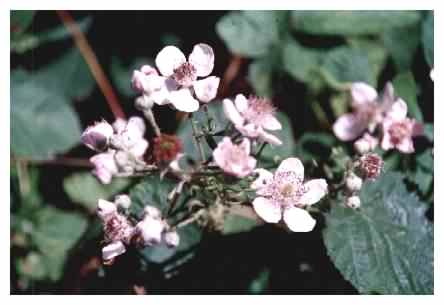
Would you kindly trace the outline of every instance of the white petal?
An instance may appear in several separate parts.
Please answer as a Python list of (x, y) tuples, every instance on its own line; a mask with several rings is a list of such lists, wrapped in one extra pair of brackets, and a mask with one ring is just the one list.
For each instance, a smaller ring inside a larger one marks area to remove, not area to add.
[(282, 145), (283, 143), (279, 138), (275, 136), (270, 133), (268, 133), (262, 130), (259, 135), (260, 138), (264, 141), (273, 145)]
[(312, 231), (316, 223), (316, 221), (306, 210), (295, 207), (289, 207), (284, 210), (283, 217), (284, 221), (290, 230), (294, 232), (308, 232)]
[(248, 106), (248, 101), (244, 95), (242, 94), (237, 94), (235, 98), (235, 103), (237, 110), (241, 113), (245, 112), (247, 110)]
[(399, 98), (392, 104), (392, 105), (388, 111), (387, 111), (386, 115), (393, 120), (398, 121), (403, 120), (407, 115), (407, 105), (403, 99)]
[(400, 143), (396, 145), (396, 147), (400, 152), (407, 153), (412, 153), (414, 152), (414, 148), (412, 139), (410, 138), (404, 138)]
[(248, 156), (250, 153), (251, 148), (250, 146), (250, 142), (248, 138), (244, 138), (242, 142), (239, 145), (239, 146)]
[(314, 179), (304, 183), (304, 187), (306, 188), (306, 192), (300, 198), (298, 203), (305, 205), (311, 205), (317, 202), (323, 198), (328, 192), (328, 185), (325, 179)]
[(282, 128), (282, 126), (278, 119), (272, 115), (269, 115), (266, 119), (264, 123), (262, 125), (263, 128), (270, 130), (281, 130)]
[(280, 205), (274, 204), (269, 200), (263, 197), (258, 197), (256, 198), (255, 198), (252, 204), (255, 211), (263, 220), (269, 223), (275, 223), (279, 222), (282, 217), (282, 213)]
[(283, 160), (280, 164), (276, 171), (276, 173), (285, 172), (292, 172), (296, 173), (296, 175), (302, 179), (303, 179), (304, 175), (304, 167), (301, 161), (297, 158), (288, 158), (284, 160)]
[(101, 199), (99, 199), (98, 202), (97, 213), (100, 218), (104, 219), (104, 218), (117, 212), (117, 208), (115, 204), (109, 201)]
[(102, 248), (102, 254), (103, 260), (109, 260), (117, 256), (122, 254), (126, 251), (125, 246), (121, 241), (116, 241), (118, 242), (114, 242)]
[(171, 103), (177, 110), (185, 112), (194, 112), (198, 110), (199, 108), (199, 102), (195, 99), (192, 96), (188, 88), (184, 88), (179, 90), (171, 92), (169, 96), (169, 99)]
[(210, 76), (202, 80), (196, 81), (195, 81), (193, 85), (195, 93), (198, 99), (202, 102), (207, 103), (212, 100), (216, 97), (219, 85), (220, 80), (219, 78), (214, 76)]
[(155, 61), (156, 65), (160, 72), (164, 76), (171, 76), (176, 68), (177, 68), (182, 64), (186, 62), (185, 55), (177, 47), (173, 46), (165, 46), (157, 55)]
[(389, 82), (385, 85), (382, 97), (382, 107), (385, 108), (389, 107), (394, 101), (395, 100), (393, 84), (392, 86), (391, 82)]
[(244, 120), (234, 105), (232, 101), (228, 99), (224, 99), (223, 102), (223, 107), (224, 113), (229, 120), (235, 125), (242, 125), (244, 121)]
[(393, 148), (394, 148), (394, 146), (392, 142), (391, 143), (391, 138), (388, 132), (386, 131), (385, 131), (382, 137), (381, 146), (382, 149), (385, 150), (389, 150)]
[(146, 150), (149, 146), (149, 144), (147, 140), (143, 139), (141, 139), (130, 149), (131, 153), (136, 157), (142, 157), (145, 153)]
[(367, 123), (359, 119), (355, 114), (351, 113), (347, 113), (339, 117), (336, 121), (333, 126), (333, 130), (335, 134), (340, 140), (345, 141), (350, 141), (356, 139), (360, 135), (361, 135), (366, 128)]
[(214, 54), (213, 50), (208, 44), (201, 43), (194, 46), (193, 50), (189, 57), (189, 61), (196, 69), (196, 75), (202, 77), (208, 76), (212, 71), (214, 67)]
[(139, 132), (140, 138), (142, 138), (146, 130), (146, 126), (144, 120), (140, 117), (134, 116), (130, 118), (126, 127), (127, 130), (131, 133), (136, 133), (137, 130), (138, 134)]
[(250, 187), (253, 189), (259, 189), (261, 188), (270, 182), (273, 178), (273, 174), (265, 169), (259, 168), (253, 171), (258, 174), (259, 174), (258, 178), (254, 181), (253, 182)]
[(351, 91), (352, 101), (352, 105), (358, 107), (363, 104), (367, 103), (372, 102), (376, 99), (378, 95), (376, 90), (372, 87), (362, 82), (357, 82), (352, 84)]

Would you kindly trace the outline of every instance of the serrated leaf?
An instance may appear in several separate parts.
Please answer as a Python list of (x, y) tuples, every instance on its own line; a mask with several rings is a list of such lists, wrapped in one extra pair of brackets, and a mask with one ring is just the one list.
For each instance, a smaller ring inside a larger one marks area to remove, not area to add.
[(117, 194), (129, 185), (130, 179), (120, 178), (113, 179), (111, 183), (107, 185), (102, 184), (89, 172), (83, 172), (81, 173), (75, 173), (64, 179), (63, 185), (65, 191), (73, 202), (80, 204), (89, 210), (94, 211), (97, 206), (97, 202), (99, 198), (104, 199), (110, 199), (112, 196)]
[(340, 200), (333, 204), (330, 213), (326, 214), (326, 228), (323, 233), (324, 240), (329, 256), (344, 277), (349, 281), (362, 293), (376, 292), (383, 294), (433, 294), (434, 285), (433, 278), (433, 225), (425, 218), (426, 205), (418, 200), (414, 193), (408, 192), (403, 182), (403, 176), (398, 173), (388, 172), (373, 182), (366, 182), (360, 194), (361, 204), (361, 210), (346, 208)]
[(393, 80), (393, 84), (395, 91), (396, 95), (402, 98), (407, 103), (408, 107), (408, 113), (417, 120), (421, 122), (423, 121), (423, 117), (417, 101), (417, 94), (416, 83), (413, 75), (411, 72), (408, 72), (397, 75)]
[(427, 15), (422, 24), (422, 43), (424, 51), (424, 55), (427, 62), (432, 69), (434, 66), (434, 15), (433, 11), (429, 11)]
[(283, 15), (277, 11), (245, 11), (241, 12), (232, 12), (222, 17), (216, 25), (216, 32), (226, 44), (228, 48), (232, 53), (249, 57), (259, 57), (267, 54), (271, 46), (278, 40), (280, 23)]
[(291, 23), (294, 30), (312, 34), (337, 35), (357, 35), (380, 34), (389, 29), (396, 27), (403, 27), (419, 21), (420, 17), (419, 12), (411, 11), (293, 11), (291, 15)]
[(39, 82), (33, 81), (15, 82), (13, 76), (11, 79), (11, 150), (15, 155), (25, 157), (31, 157), (35, 159), (45, 159), (53, 157), (57, 153), (61, 153), (69, 149), (79, 142), (81, 133), (80, 124), (76, 115), (66, 98), (55, 91), (51, 91)]

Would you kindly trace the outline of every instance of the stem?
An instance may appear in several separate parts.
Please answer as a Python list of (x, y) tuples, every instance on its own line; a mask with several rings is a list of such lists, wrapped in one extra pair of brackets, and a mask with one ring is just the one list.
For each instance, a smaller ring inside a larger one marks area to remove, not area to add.
[(174, 229), (177, 229), (185, 226), (192, 223), (198, 219), (205, 211), (202, 209), (200, 210), (189, 218), (184, 220), (173, 226)]
[(197, 128), (193, 119), (192, 112), (191, 114), (190, 112), (189, 117), (191, 124), (193, 133), (193, 137), (195, 141), (195, 143), (198, 149), (200, 156), (202, 162), (206, 161), (205, 160), (204, 150), (202, 144), (200, 140), (200, 137), (197, 136)]
[(155, 117), (151, 109), (149, 110), (145, 110), (143, 111), (144, 115), (151, 125), (152, 126), (157, 137), (159, 137), (161, 136), (161, 132), (159, 127), (155, 119)]
[(67, 28), (70, 31), (77, 46), (88, 66), (100, 89), (105, 97), (108, 104), (115, 118), (120, 118), (125, 119), (125, 115), (121, 107), (118, 99), (111, 85), (99, 63), (97, 58), (94, 52), (90, 46), (86, 38), (70, 14), (66, 11), (56, 11), (59, 17)]
[(14, 157), (13, 156), (12, 161), (25, 162), (38, 165), (44, 164), (45, 165), (60, 165), (64, 166), (83, 167), (92, 167), (92, 165), (88, 159), (76, 158), (64, 157), (60, 157), (56, 159), (41, 160), (37, 160), (18, 157)]

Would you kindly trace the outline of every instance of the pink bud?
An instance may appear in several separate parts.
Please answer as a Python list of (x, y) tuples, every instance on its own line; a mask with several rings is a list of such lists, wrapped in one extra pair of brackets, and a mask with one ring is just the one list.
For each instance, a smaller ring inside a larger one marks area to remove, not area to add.
[(168, 231), (170, 232), (165, 232), (163, 235), (164, 240), (167, 246), (173, 248), (178, 246), (180, 241), (180, 238), (178, 233), (176, 232), (178, 231)]
[(108, 184), (111, 182), (112, 176), (118, 172), (118, 168), (114, 159), (115, 151), (109, 151), (106, 153), (101, 153), (94, 156), (90, 158), (90, 162), (94, 164), (95, 168), (92, 173), (104, 184)]
[(131, 199), (128, 195), (124, 194), (120, 194), (122, 195), (117, 195), (115, 198), (115, 205), (118, 206), (123, 207), (121, 208), (127, 209), (130, 207), (131, 203)]
[(81, 137), (81, 141), (89, 148), (97, 151), (102, 151), (107, 148), (109, 138), (113, 135), (113, 130), (112, 126), (103, 120), (103, 121), (96, 123), (92, 126), (89, 126), (83, 133)]
[(378, 140), (374, 137), (367, 133), (365, 133), (363, 137), (359, 139), (354, 143), (354, 147), (357, 152), (361, 154), (363, 154), (369, 152), (373, 150), (377, 147), (378, 143)]
[(350, 208), (355, 209), (359, 208), (361, 206), (361, 202), (359, 197), (357, 196), (350, 196), (352, 197), (348, 197), (346, 201), (346, 206)]
[(117, 211), (117, 209), (114, 203), (107, 201), (108, 200), (99, 199), (98, 201), (98, 205), (97, 212), (98, 216), (103, 219), (107, 218), (109, 216), (114, 215)]
[(140, 235), (142, 239), (144, 245), (149, 246), (160, 244), (162, 240), (162, 233), (165, 228), (165, 224), (162, 220), (156, 219), (149, 217), (145, 217), (142, 221), (137, 224), (137, 231)]

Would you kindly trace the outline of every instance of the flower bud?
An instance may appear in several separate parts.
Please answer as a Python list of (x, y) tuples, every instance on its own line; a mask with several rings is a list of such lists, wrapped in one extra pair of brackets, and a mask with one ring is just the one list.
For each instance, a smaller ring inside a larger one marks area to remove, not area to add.
[(347, 176), (345, 184), (348, 191), (351, 192), (356, 192), (360, 190), (363, 182), (362, 179), (353, 173), (351, 173)]
[(173, 248), (178, 246), (180, 241), (180, 238), (178, 233), (176, 232), (178, 231), (168, 231), (170, 232), (165, 232), (163, 236), (165, 242), (167, 246)]
[(134, 171), (135, 163), (130, 153), (126, 151), (117, 151), (115, 155), (115, 161), (118, 167), (121, 171), (122, 172), (127, 173), (131, 173)]
[(90, 158), (90, 162), (96, 167), (93, 171), (93, 174), (98, 178), (100, 182), (104, 184), (108, 184), (111, 182), (112, 176), (118, 172), (118, 168), (114, 159), (115, 151), (109, 151), (105, 153), (98, 154)]
[(126, 251), (125, 246), (121, 241), (116, 241), (118, 242), (114, 242), (102, 248), (102, 254), (103, 260), (108, 261), (114, 258), (119, 255), (123, 254)]
[(147, 205), (144, 209), (144, 217), (150, 217), (156, 219), (161, 219), (161, 211), (157, 208), (156, 207)]
[(381, 157), (378, 155), (374, 153), (367, 153), (360, 157), (360, 158), (357, 163), (357, 166), (358, 174), (365, 179), (376, 179), (380, 174), (383, 168), (384, 163)]
[(122, 195), (118, 195), (115, 197), (115, 201), (114, 201), (116, 206), (119, 206), (125, 209), (127, 209), (129, 208), (131, 204), (131, 200), (129, 196), (125, 194), (120, 194)]
[(150, 217), (146, 217), (136, 225), (137, 231), (142, 240), (144, 246), (151, 246), (156, 245), (161, 243), (162, 239), (162, 233), (165, 228), (165, 224), (162, 220), (156, 219)]
[(354, 146), (355, 150), (360, 154), (364, 154), (369, 152), (373, 150), (377, 147), (378, 143), (378, 140), (374, 137), (367, 133), (363, 135), (363, 137), (354, 142)]
[(103, 219), (107, 218), (107, 216), (114, 215), (117, 211), (116, 205), (113, 203), (106, 200), (100, 199), (98, 201), (97, 213), (99, 217)]
[(108, 145), (109, 138), (113, 135), (113, 130), (112, 126), (103, 120), (103, 121), (96, 123), (92, 126), (89, 126), (83, 133), (81, 137), (81, 142), (89, 148), (96, 151), (102, 151), (106, 149)]
[(350, 208), (355, 209), (359, 208), (361, 204), (360, 198), (357, 196), (350, 196), (352, 197), (348, 197), (346, 201), (346, 206)]

